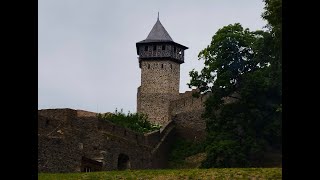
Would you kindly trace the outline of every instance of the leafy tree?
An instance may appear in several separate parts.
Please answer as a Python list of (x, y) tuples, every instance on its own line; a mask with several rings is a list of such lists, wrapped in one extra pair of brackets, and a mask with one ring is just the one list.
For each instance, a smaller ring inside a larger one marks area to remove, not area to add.
[[(265, 0), (266, 6), (262, 17), (268, 21), (268, 31), (249, 31), (249, 29), (245, 29), (238, 23), (226, 26), (218, 30), (212, 39), (210, 45), (199, 53), (199, 59), (204, 61), (204, 67), (200, 72), (193, 70), (190, 73), (191, 79), (188, 87), (196, 87), (201, 91), (198, 93), (212, 93), (205, 103), (206, 110), (203, 116), (205, 118), (208, 135), (206, 144), (207, 158), (203, 163), (203, 167), (239, 167), (252, 166), (254, 161), (262, 158), (264, 153), (270, 149), (274, 149), (281, 150), (282, 92), (282, 84), (281, 37), (281, 18), (278, 17), (281, 12), (281, 0)], [(238, 100), (234, 102), (226, 104), (223, 99), (227, 97), (232, 97)]]

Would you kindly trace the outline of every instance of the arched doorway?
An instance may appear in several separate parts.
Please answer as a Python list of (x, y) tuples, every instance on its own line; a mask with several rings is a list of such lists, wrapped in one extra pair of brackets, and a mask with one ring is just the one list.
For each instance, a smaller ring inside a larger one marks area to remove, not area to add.
[(123, 153), (119, 154), (118, 159), (118, 170), (123, 170), (132, 168), (131, 167), (131, 163), (130, 165), (129, 157), (125, 154), (121, 154)]
[(89, 158), (83, 156), (82, 158), (81, 165), (81, 172), (86, 172), (101, 171), (102, 169), (102, 167), (103, 163)]

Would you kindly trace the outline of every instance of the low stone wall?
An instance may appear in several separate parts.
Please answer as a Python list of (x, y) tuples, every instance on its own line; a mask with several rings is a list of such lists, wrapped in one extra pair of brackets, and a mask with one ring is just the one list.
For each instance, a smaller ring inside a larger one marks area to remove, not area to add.
[[(134, 132), (129, 129), (116, 125), (108, 121), (99, 119), (92, 113), (83, 111), (68, 109), (52, 109), (50, 110), (39, 110), (38, 117), (38, 172), (79, 172), (84, 169), (83, 163), (83, 159), (90, 159), (102, 163), (101, 170), (117, 170), (119, 165), (119, 160), (120, 154), (127, 156), (129, 160), (126, 165), (132, 169), (164, 168), (163, 160), (167, 158), (167, 150), (170, 144), (170, 140), (168, 135), (172, 130), (172, 123), (166, 126), (161, 130), (156, 131), (146, 134), (141, 134)], [(156, 156), (152, 153), (157, 147), (161, 149), (156, 151)], [(91, 169), (97, 169), (95, 166)]]

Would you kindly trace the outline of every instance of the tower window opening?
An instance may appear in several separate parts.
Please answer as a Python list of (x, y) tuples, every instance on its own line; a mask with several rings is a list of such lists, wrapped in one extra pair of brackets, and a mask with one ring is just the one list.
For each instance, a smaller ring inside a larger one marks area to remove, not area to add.
[(180, 51), (179, 49), (179, 55), (183, 54), (182, 53), (181, 49)]
[(176, 47), (174, 47), (174, 52), (176, 52)]
[(163, 68), (164, 67), (162, 63), (161, 68)]
[(150, 69), (150, 64), (148, 64), (148, 69)]
[(156, 50), (156, 46), (153, 46), (153, 50)]
[(45, 125), (45, 127), (48, 127), (49, 124), (49, 120), (46, 120)]
[(170, 64), (170, 68), (172, 69), (172, 64)]
[(145, 51), (148, 51), (148, 46), (145, 46)]
[(165, 45), (162, 45), (162, 50), (165, 50)]

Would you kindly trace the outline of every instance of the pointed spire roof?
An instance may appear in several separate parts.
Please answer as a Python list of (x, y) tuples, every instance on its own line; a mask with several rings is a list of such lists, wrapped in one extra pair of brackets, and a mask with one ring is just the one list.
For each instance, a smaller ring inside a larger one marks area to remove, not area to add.
[(173, 41), (169, 34), (161, 23), (159, 19), (159, 11), (158, 14), (157, 20), (150, 32), (145, 40), (140, 41), (136, 43), (137, 49), (139, 44), (150, 43), (161, 43), (165, 42), (168, 43), (172, 43), (182, 47), (183, 49), (187, 49), (189, 48)]
[(173, 41), (169, 34), (166, 30), (161, 23), (159, 19), (159, 16), (157, 20), (157, 21), (150, 32), (146, 39), (147, 40), (154, 40), (159, 41), (157, 40), (164, 41)]

